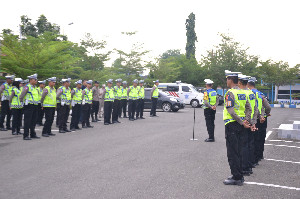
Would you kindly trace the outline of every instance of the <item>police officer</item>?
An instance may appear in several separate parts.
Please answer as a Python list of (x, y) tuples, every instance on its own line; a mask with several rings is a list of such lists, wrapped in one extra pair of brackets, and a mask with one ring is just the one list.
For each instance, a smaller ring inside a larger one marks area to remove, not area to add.
[(55, 87), (56, 81), (56, 77), (52, 77), (48, 79), (48, 86), (46, 86), (43, 90), (41, 98), (41, 102), (42, 108), (45, 114), (45, 121), (44, 126), (42, 132), (42, 136), (44, 137), (55, 136), (55, 134), (51, 132), (53, 122), (54, 120), (55, 111), (57, 103), (56, 96), (56, 91)]
[(70, 86), (71, 78), (67, 78), (69, 79), (62, 79), (63, 86), (58, 89), (56, 98), (59, 99), (60, 99), (60, 107), (58, 112), (59, 124), (59, 133), (62, 133), (71, 132), (67, 127), (67, 122), (70, 110), (71, 98), (71, 90), (69, 86)]
[[(20, 86), (20, 90), (22, 94), (23, 89), (29, 82), (29, 80), (27, 79), (25, 80), (23, 80), (21, 85)], [(22, 125), (24, 112), (24, 108), (22, 108), (21, 111), (21, 129), (24, 129), (24, 126)]]
[(12, 123), (12, 135), (16, 135), (20, 134), (21, 120), (21, 115), (22, 117), (21, 111), (23, 107), (23, 105), (20, 101), (20, 93), (21, 95), (20, 87), (22, 81), (24, 81), (20, 78), (16, 78), (12, 85), (12, 91), (9, 100), (10, 107), (12, 114), (13, 118)]
[(240, 90), (238, 86), (238, 76), (239, 72), (232, 72), (226, 70), (225, 72), (227, 79), (227, 85), (229, 89), (225, 96), (224, 110), (223, 115), (223, 119), (225, 123), (225, 133), (227, 152), (228, 160), (232, 175), (232, 176), (227, 179), (223, 182), (226, 185), (242, 185), (244, 180), (242, 172), (241, 149), (241, 136), (244, 132), (244, 128), (250, 128), (249, 120), (251, 119), (251, 107), (243, 90)]
[[(61, 107), (61, 99), (59, 98), (57, 98), (57, 102), (56, 111), (57, 112), (56, 117), (56, 127), (59, 128), (60, 115), (59, 112), (61, 111), (59, 111)], [(58, 86), (57, 92), (58, 90), (63, 88), (63, 86), (65, 79), (63, 79), (59, 82), (62, 84), (59, 88)]]
[(127, 92), (129, 100), (128, 103), (128, 111), (129, 119), (130, 121), (134, 121), (135, 119), (134, 115), (135, 117), (136, 104), (138, 96), (138, 87), (137, 89), (138, 80), (136, 79), (134, 80), (133, 81), (133, 85), (129, 87)]
[[(37, 136), (35, 131), (35, 127), (37, 118), (38, 100), (39, 99), (37, 90), (35, 85), (37, 84), (37, 74), (33, 74), (35, 75), (28, 76), (29, 80), (29, 83), (24, 87), (22, 92), (20, 96), (20, 101), (23, 102), (24, 106), (24, 130), (23, 139), (25, 140), (37, 139), (41, 138)], [(29, 135), (29, 129), (30, 131), (30, 138)]]
[(38, 110), (37, 125), (38, 126), (43, 126), (42, 119), (43, 121), (44, 114), (44, 110), (42, 108), (41, 103), (41, 99), (43, 91), (45, 87), (46, 82), (45, 80), (43, 81), (38, 81), (39, 85), (39, 87), (37, 88), (39, 96)]
[(216, 110), (217, 106), (219, 102), (216, 91), (213, 89), (212, 88), (214, 82), (213, 81), (209, 79), (205, 79), (206, 86), (206, 90), (204, 93), (204, 113), (206, 124), (207, 129), (209, 137), (209, 138), (206, 139), (205, 142), (214, 142), (215, 140), (214, 134), (215, 124), (214, 125)]
[(79, 124), (80, 115), (81, 111), (82, 101), (82, 88), (81, 90), (82, 84), (82, 80), (77, 80), (79, 81), (75, 82), (76, 86), (76, 88), (73, 88), (71, 92), (72, 100), (72, 116), (71, 120), (70, 129), (71, 131), (80, 130), (82, 130), (81, 129), (78, 124)]
[[(11, 115), (11, 111), (9, 105), (9, 98), (11, 94), (12, 90), (12, 84), (15, 77), (14, 75), (10, 76), (5, 76), (6, 80), (6, 82), (2, 84), (2, 85), (0, 88), (0, 97), (2, 93), (1, 102), (1, 107), (0, 126), (0, 131), (4, 131), (11, 130), (10, 123)], [(8, 128), (4, 128), (4, 122), (6, 116), (6, 127)]]
[(94, 82), (94, 87), (92, 89), (93, 96), (91, 116), (92, 118), (92, 122), (97, 122), (101, 120), (98, 120), (99, 104), (99, 82), (97, 81)]
[(99, 88), (99, 118), (102, 118), (103, 117), (104, 107), (104, 101), (105, 87), (106, 85), (104, 84), (103, 83), (101, 88)]
[(107, 83), (107, 87), (105, 88), (104, 101), (104, 125), (114, 124), (111, 121), (111, 117), (112, 109), (114, 101), (114, 90), (112, 86), (113, 82), (113, 79), (109, 79), (110, 80), (106, 81)]
[(90, 119), (92, 105), (93, 93), (91, 87), (92, 89), (92, 80), (88, 80), (87, 82), (86, 80), (86, 87), (82, 92), (82, 115), (82, 128), (92, 128), (94, 127), (90, 125), (89, 117)]
[(122, 123), (118, 120), (119, 116), (120, 112), (121, 112), (121, 107), (122, 93), (123, 87), (121, 86), (122, 82), (122, 79), (117, 79), (116, 82), (116, 86), (114, 86), (114, 101), (113, 105), (112, 122), (115, 123)]
[(146, 119), (143, 117), (144, 107), (144, 101), (145, 95), (144, 84), (144, 80), (140, 80), (139, 82), (139, 86), (137, 87), (138, 89), (138, 95), (137, 106), (136, 115), (136, 119)]
[(152, 102), (150, 114), (150, 117), (158, 116), (156, 114), (157, 103), (158, 101), (159, 92), (158, 90), (159, 80), (155, 80), (157, 81), (154, 81), (154, 86), (152, 88), (150, 98)]
[(122, 97), (121, 104), (122, 108), (121, 106), (121, 111), (120, 115), (121, 115), (123, 111), (123, 118), (128, 118), (126, 113), (127, 111), (127, 102), (128, 98), (127, 93), (128, 88), (127, 87), (127, 83), (128, 82), (124, 81), (122, 83)]

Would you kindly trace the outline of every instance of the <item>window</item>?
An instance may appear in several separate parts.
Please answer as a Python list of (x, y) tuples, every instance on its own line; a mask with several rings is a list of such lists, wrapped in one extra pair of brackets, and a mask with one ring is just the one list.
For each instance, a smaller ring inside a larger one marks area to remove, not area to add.
[(190, 88), (187, 86), (182, 86), (182, 91), (185, 92), (190, 92)]
[(178, 92), (179, 90), (179, 86), (168, 86), (167, 91)]

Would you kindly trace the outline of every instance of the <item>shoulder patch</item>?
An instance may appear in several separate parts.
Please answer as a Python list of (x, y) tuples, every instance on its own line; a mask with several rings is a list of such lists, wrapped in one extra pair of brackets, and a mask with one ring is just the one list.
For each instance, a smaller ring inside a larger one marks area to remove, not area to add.
[(225, 98), (225, 102), (226, 108), (229, 108), (234, 107), (234, 101), (228, 93)]

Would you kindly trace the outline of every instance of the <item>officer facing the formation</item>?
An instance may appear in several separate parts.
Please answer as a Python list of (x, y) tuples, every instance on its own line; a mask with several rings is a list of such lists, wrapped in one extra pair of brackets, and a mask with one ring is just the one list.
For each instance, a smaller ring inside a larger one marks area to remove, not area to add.
[(12, 135), (16, 135), (21, 134), (20, 130), (21, 124), (21, 120), (22, 120), (21, 116), (22, 116), (21, 112), (23, 107), (22, 103), (20, 101), (20, 93), (21, 95), (20, 87), (22, 81), (24, 81), (20, 78), (16, 78), (12, 85), (12, 91), (9, 100), (10, 107), (13, 118), (12, 123)]
[[(37, 119), (38, 103), (39, 98), (38, 96), (38, 92), (35, 85), (37, 84), (37, 74), (33, 74), (35, 75), (28, 76), (29, 80), (29, 84), (28, 84), (24, 87), (22, 92), (20, 96), (20, 101), (23, 102), (24, 106), (24, 130), (23, 139), (25, 140), (37, 139), (41, 138), (37, 136), (35, 131), (35, 127)], [(30, 138), (29, 135), (29, 129), (30, 131)]]
[(151, 110), (150, 113), (150, 117), (158, 116), (156, 114), (157, 103), (158, 101), (159, 92), (158, 90), (159, 80), (155, 80), (157, 81), (154, 81), (154, 86), (152, 88), (150, 98), (152, 102)]
[(136, 104), (138, 96), (138, 87), (137, 89), (138, 80), (136, 79), (134, 80), (133, 81), (133, 85), (129, 87), (127, 92), (129, 100), (128, 103), (128, 111), (129, 119), (130, 121), (134, 121), (135, 119), (134, 114), (135, 116)]
[(128, 89), (127, 87), (127, 83), (128, 82), (124, 81), (122, 83), (123, 87), (122, 85), (123, 89), (122, 87), (122, 95), (121, 106), (122, 106), (120, 115), (121, 115), (123, 111), (123, 118), (128, 118), (126, 113), (127, 111), (127, 98), (128, 100), (127, 89)]
[(144, 84), (144, 80), (140, 80), (139, 82), (139, 86), (137, 87), (138, 89), (138, 95), (137, 106), (136, 115), (136, 119), (146, 119), (143, 117), (144, 107), (144, 101), (145, 95)]
[(122, 82), (122, 79), (117, 79), (116, 82), (116, 86), (114, 86), (114, 101), (113, 105), (112, 122), (115, 123), (122, 123), (118, 120), (119, 116), (120, 112), (121, 112), (121, 107), (122, 93), (123, 87), (121, 86)]
[(92, 99), (93, 97), (92, 102), (92, 107), (91, 112), (92, 122), (97, 122), (101, 120), (98, 120), (99, 104), (99, 82), (97, 81), (94, 82), (94, 87), (92, 89), (92, 95), (93, 93)]
[(92, 104), (93, 94), (91, 87), (92, 89), (92, 80), (88, 80), (87, 82), (86, 80), (86, 87), (82, 92), (82, 124), (82, 128), (94, 128), (90, 124), (89, 118), (90, 119)]
[(58, 112), (59, 124), (59, 133), (62, 133), (71, 132), (67, 127), (67, 122), (70, 110), (71, 98), (71, 89), (69, 88), (71, 80), (71, 78), (67, 78), (69, 79), (62, 79), (63, 86), (58, 89), (56, 98), (60, 100), (60, 107)]
[(81, 129), (78, 124), (79, 124), (80, 114), (81, 114), (82, 98), (82, 88), (81, 90), (82, 84), (82, 80), (77, 80), (79, 81), (75, 82), (76, 86), (76, 88), (73, 88), (71, 92), (72, 100), (72, 116), (71, 120), (70, 129), (71, 131), (80, 130), (82, 130)]
[(41, 103), (41, 99), (43, 91), (45, 87), (46, 82), (45, 80), (43, 81), (38, 81), (39, 85), (39, 87), (37, 88), (39, 96), (38, 110), (37, 125), (38, 126), (43, 126), (42, 119), (43, 121), (44, 114), (44, 110), (42, 108)]
[(205, 104), (204, 110), (204, 114), (206, 122), (207, 131), (208, 131), (209, 138), (206, 139), (205, 142), (214, 142), (215, 140), (214, 134), (215, 124), (214, 125), (216, 110), (217, 106), (219, 103), (219, 99), (218, 99), (216, 91), (213, 89), (212, 88), (214, 82), (213, 81), (209, 79), (205, 79), (206, 87), (207, 90), (204, 93), (204, 106)]
[(109, 80), (105, 82), (107, 82), (107, 87), (105, 88), (104, 101), (104, 125), (114, 124), (111, 121), (111, 116), (112, 110), (114, 99), (114, 89), (112, 87), (113, 81), (114, 80), (110, 79)]
[(42, 136), (45, 137), (54, 136), (56, 135), (51, 132), (51, 128), (54, 120), (55, 111), (57, 103), (56, 98), (56, 90), (54, 86), (55, 86), (56, 82), (56, 77), (52, 77), (48, 79), (48, 86), (45, 87), (42, 94), (41, 99), (42, 108), (45, 114), (45, 119), (44, 126), (42, 132)]
[[(12, 88), (12, 84), (15, 77), (14, 75), (10, 76), (5, 76), (6, 80), (6, 82), (2, 84), (2, 85), (0, 88), (0, 97), (2, 93), (1, 102), (1, 107), (0, 126), (0, 131), (4, 131), (11, 130), (10, 123), (11, 115), (11, 111), (9, 105), (9, 97), (11, 96)], [(4, 128), (4, 122), (6, 116), (6, 128)]]
[(242, 147), (241, 142), (241, 137), (243, 134), (245, 128), (250, 128), (251, 112), (252, 112), (250, 104), (244, 91), (237, 86), (238, 82), (238, 76), (239, 72), (225, 71), (227, 79), (227, 87), (230, 88), (227, 92), (225, 96), (224, 108), (223, 115), (223, 119), (225, 123), (225, 134), (228, 160), (231, 171), (232, 176), (225, 180), (224, 183), (226, 185), (242, 185), (244, 181), (241, 165), (242, 161), (241, 151)]

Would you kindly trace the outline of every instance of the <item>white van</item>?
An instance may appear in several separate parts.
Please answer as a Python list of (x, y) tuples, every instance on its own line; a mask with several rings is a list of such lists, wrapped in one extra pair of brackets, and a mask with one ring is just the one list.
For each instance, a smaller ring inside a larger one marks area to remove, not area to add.
[(203, 106), (203, 100), (204, 94), (197, 91), (197, 90), (192, 84), (182, 83), (180, 82), (182, 81), (176, 81), (176, 83), (160, 83), (158, 87), (158, 88), (167, 93), (175, 97), (179, 97), (185, 104), (189, 104), (193, 107)]

